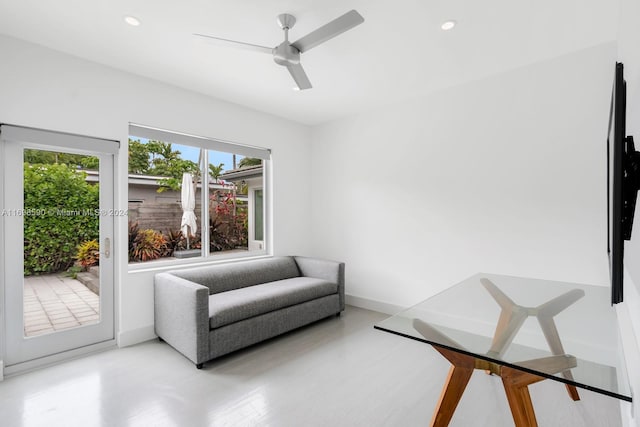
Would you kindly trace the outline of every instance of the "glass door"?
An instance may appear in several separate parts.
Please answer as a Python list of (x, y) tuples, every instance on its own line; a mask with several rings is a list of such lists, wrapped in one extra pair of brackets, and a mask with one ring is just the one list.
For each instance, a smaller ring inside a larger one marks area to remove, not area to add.
[(0, 131), (3, 147), (3, 192), (4, 258), (5, 324), (6, 336), (4, 364), (8, 368), (26, 362), (37, 364), (38, 359), (112, 340), (114, 336), (113, 243), (113, 224), (116, 213), (113, 208), (113, 159), (118, 146), (118, 142), (26, 128), (2, 125)]

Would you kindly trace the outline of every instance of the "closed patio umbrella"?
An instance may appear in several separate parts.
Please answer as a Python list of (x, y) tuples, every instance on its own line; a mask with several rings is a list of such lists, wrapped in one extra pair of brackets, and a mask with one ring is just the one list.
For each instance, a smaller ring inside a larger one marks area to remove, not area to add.
[(195, 208), (195, 194), (192, 176), (190, 173), (184, 173), (182, 178), (181, 197), (181, 205), (183, 212), (181, 223), (181, 229), (187, 240), (187, 250), (190, 249), (189, 244), (189, 234), (197, 232), (197, 226), (196, 217), (194, 212)]

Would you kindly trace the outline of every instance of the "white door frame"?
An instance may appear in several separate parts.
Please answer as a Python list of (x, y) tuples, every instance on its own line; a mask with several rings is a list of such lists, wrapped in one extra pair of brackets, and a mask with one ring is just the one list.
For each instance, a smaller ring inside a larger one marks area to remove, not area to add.
[[(0, 274), (0, 381), (4, 380), (4, 371), (5, 337), (5, 313), (4, 306), (5, 308), (4, 295), (4, 274)], [(0, 212), (4, 212), (4, 173), (0, 173)], [(4, 237), (4, 220), (0, 216), (0, 246), (4, 247), (5, 238)], [(4, 143), (2, 143), (0, 133), (0, 165), (5, 165)], [(5, 265), (4, 256), (0, 256), (0, 272), (5, 272)]]
[(23, 325), (23, 286), (9, 287), (9, 281), (22, 280), (23, 258), (22, 244), (23, 220), (21, 216), (3, 216), (0, 234), (4, 255), (0, 261), (0, 312), (0, 332), (0, 381), (3, 373), (10, 374), (97, 349), (115, 345), (115, 267), (114, 216), (110, 214), (115, 202), (115, 156), (119, 148), (119, 143), (115, 141), (9, 125), (3, 125), (0, 129), (0, 161), (5, 171), (0, 178), (0, 206), (4, 212), (23, 208), (23, 194), (22, 185), (15, 185), (16, 180), (22, 184), (23, 160), (11, 162), (15, 158), (22, 158), (24, 148), (30, 148), (93, 155), (100, 159), (100, 208), (108, 210), (100, 214), (100, 241), (101, 251), (105, 248), (104, 242), (109, 238), (111, 254), (107, 257), (101, 252), (101, 272), (100, 319), (99, 323), (29, 338), (24, 338)]

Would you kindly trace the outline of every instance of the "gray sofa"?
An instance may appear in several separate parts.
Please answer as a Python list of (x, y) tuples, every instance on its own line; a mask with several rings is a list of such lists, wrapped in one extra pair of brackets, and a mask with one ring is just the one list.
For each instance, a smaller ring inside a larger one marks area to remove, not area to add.
[(195, 363), (198, 369), (202, 368), (204, 362), (332, 315), (339, 315), (344, 309), (344, 263), (296, 256), (292, 257), (276, 257), (172, 271), (157, 274), (154, 281), (155, 331), (158, 336)]

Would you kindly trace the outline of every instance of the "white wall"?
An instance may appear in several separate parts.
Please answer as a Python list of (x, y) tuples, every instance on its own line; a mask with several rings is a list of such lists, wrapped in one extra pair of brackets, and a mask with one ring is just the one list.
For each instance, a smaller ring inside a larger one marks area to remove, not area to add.
[[(632, 240), (625, 243), (625, 265), (626, 269), (624, 298), (625, 302), (619, 306), (619, 316), (621, 323), (621, 331), (630, 378), (635, 400), (633, 407), (633, 412), (629, 414), (630, 425), (640, 425), (640, 400), (637, 396), (640, 392), (640, 203), (636, 207), (634, 228), (632, 234)], [(640, 44), (640, 27), (638, 20), (640, 13), (640, 3), (635, 0), (620, 0), (620, 16), (618, 40), (618, 60), (624, 63), (627, 83), (627, 135), (633, 135), (636, 143), (636, 149), (640, 149), (640, 52), (638, 48)]]
[[(606, 249), (606, 171), (605, 144), (615, 56), (625, 61), (628, 88), (628, 134), (634, 134), (640, 147), (640, 26), (636, 25), (640, 4), (631, 0), (624, 0), (619, 52), (613, 42), (439, 92), (434, 95), (315, 127), (312, 136), (312, 172), (314, 255), (347, 261), (347, 292), (353, 301), (369, 307), (391, 310), (411, 305), (476, 272), (481, 271), (607, 285), (609, 277)], [(630, 378), (636, 397), (640, 386), (640, 242), (636, 223), (635, 239), (628, 243), (625, 260), (628, 270), (625, 303), (617, 306)], [(640, 404), (636, 398), (633, 418), (630, 404), (621, 403), (626, 425), (638, 425)], [(635, 217), (640, 218), (640, 203)]]
[(400, 306), (409, 306), (479, 271), (606, 285), (608, 278), (606, 251), (606, 171), (605, 146), (615, 46), (613, 42), (452, 88), (428, 96), (322, 125), (312, 130), (313, 254), (346, 261), (348, 295)]
[[(309, 128), (236, 105), (224, 102), (63, 54), (55, 51), (0, 35), (0, 100), (0, 122), (82, 134), (118, 140), (123, 143), (118, 162), (118, 181), (117, 207), (127, 209), (126, 170), (128, 123), (132, 122), (272, 149), (274, 218), (273, 231), (273, 249), (275, 254), (308, 253), (310, 205), (310, 167)], [(122, 344), (129, 344), (153, 337), (153, 312), (152, 273), (127, 273), (126, 217), (118, 222), (118, 269), (117, 283), (120, 298), (119, 335)]]

